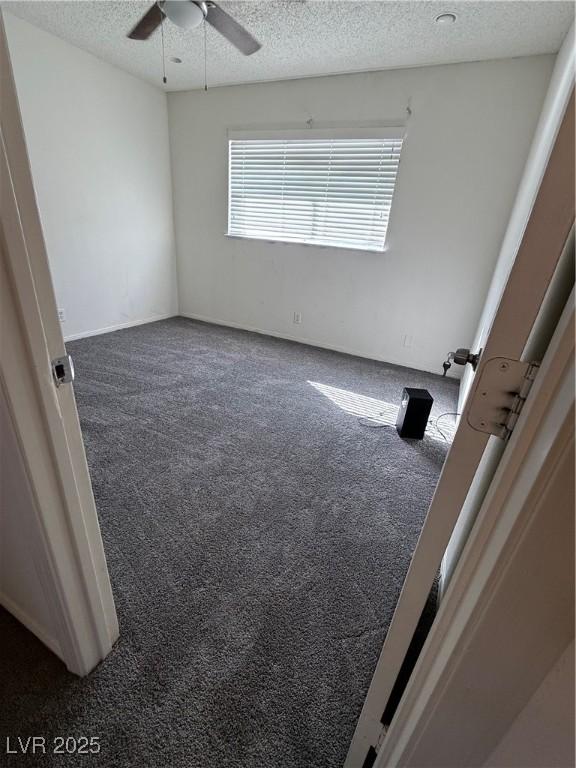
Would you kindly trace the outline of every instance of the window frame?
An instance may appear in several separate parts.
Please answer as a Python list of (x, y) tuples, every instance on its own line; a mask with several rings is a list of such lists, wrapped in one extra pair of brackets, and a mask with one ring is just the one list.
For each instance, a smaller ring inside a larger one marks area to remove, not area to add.
[[(368, 254), (384, 254), (388, 249), (387, 245), (389, 229), (388, 225), (382, 249), (370, 248), (357, 248), (349, 245), (321, 244), (302, 241), (276, 239), (231, 233), (231, 142), (245, 140), (296, 140), (335, 139), (339, 140), (384, 139), (400, 139), (403, 143), (406, 138), (406, 126), (398, 124), (391, 125), (365, 125), (333, 128), (329, 127), (319, 128), (314, 127), (293, 129), (228, 129), (227, 134), (228, 167), (227, 176), (227, 230), (224, 236), (232, 240), (257, 242), (285, 246), (308, 247)], [(390, 216), (397, 190), (398, 175), (402, 159), (402, 144), (398, 165), (398, 170), (390, 206)]]

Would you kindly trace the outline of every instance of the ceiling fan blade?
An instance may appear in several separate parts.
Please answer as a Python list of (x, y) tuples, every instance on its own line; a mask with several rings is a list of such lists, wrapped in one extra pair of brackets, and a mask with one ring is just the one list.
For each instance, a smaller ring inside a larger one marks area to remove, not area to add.
[(247, 57), (261, 48), (261, 44), (240, 24), (231, 16), (214, 3), (210, 1), (207, 5), (207, 12), (206, 21)]
[(163, 21), (164, 15), (158, 4), (155, 3), (140, 20), (128, 35), (128, 38), (135, 40), (147, 40), (151, 35)]

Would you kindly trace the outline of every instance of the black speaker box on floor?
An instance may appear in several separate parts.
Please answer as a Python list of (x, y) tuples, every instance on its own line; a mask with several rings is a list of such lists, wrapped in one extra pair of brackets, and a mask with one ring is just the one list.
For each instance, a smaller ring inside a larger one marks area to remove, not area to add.
[(402, 394), (402, 400), (396, 424), (396, 428), (401, 438), (422, 439), (424, 436), (429, 416), (433, 402), (433, 398), (426, 389), (412, 388), (404, 388)]

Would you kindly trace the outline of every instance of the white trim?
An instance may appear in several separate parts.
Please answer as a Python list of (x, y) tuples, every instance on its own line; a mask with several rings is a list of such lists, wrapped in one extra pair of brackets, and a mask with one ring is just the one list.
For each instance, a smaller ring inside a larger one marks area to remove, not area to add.
[(178, 316), (178, 313), (171, 312), (152, 316), (144, 319), (130, 321), (97, 329), (63, 336), (66, 342), (94, 336), (108, 333), (127, 328), (146, 324), (167, 319)]
[[(417, 367), (413, 364), (408, 364), (389, 357), (385, 357), (377, 355), (364, 353), (351, 348), (328, 344), (305, 337), (297, 337), (281, 332), (262, 329), (258, 327), (226, 320), (218, 319), (195, 313), (179, 312), (179, 316), (189, 319), (220, 326), (233, 328), (298, 343), (305, 345), (375, 361), (413, 370), (418, 370), (419, 372), (441, 376), (439, 372)], [(458, 380), (458, 376), (450, 375), (451, 379)]]
[[(526, 504), (529, 497), (540, 498), (544, 489), (553, 481), (555, 468), (565, 455), (565, 445), (573, 438), (574, 378), (574, 295), (573, 291), (502, 461), (499, 466), (448, 588), (439, 612), (375, 763), (375, 768), (412, 764), (410, 752), (415, 747), (451, 678), (451, 672), (468, 648), (484, 612), (497, 593), (498, 585), (510, 566), (516, 551), (537, 510), (538, 504)], [(505, 715), (512, 721), (516, 713), (510, 711), (509, 703), (504, 702)]]
[(56, 639), (50, 634), (23, 609), (3, 592), (0, 590), (0, 604), (43, 643), (59, 658), (64, 661), (61, 649)]

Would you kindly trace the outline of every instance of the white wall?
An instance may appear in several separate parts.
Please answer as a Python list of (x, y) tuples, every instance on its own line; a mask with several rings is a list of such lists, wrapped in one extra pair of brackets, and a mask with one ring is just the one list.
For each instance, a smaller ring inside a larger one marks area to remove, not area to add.
[(166, 94), (52, 35), (6, 13), (5, 23), (35, 186), (58, 304), (67, 313), (62, 332), (69, 337), (176, 314), (177, 304), (173, 218)]
[(486, 763), (486, 768), (539, 768), (546, 766), (557, 768), (573, 768), (575, 757), (574, 743), (575, 729), (574, 683), (575, 679), (574, 650), (574, 639), (560, 657), (505, 735)]
[[(556, 58), (555, 64), (517, 194), (492, 278), (489, 290), (472, 347), (475, 351), (481, 349), (485, 343), (509, 275), (514, 262), (547, 165), (548, 161), (574, 85), (574, 69), (576, 57), (573, 23)], [(474, 374), (468, 365), (462, 379), (458, 411), (462, 410), (463, 405), (472, 385)]]
[[(537, 57), (267, 83), (170, 94), (168, 98), (178, 258), (180, 313), (209, 320), (259, 330), (438, 373), (448, 350), (471, 344), (553, 66), (553, 56)], [(356, 121), (404, 122), (408, 104), (411, 111), (388, 235), (388, 250), (383, 254), (226, 239), (227, 221), (227, 128), (297, 127), (311, 118), (319, 125)], [(292, 324), (294, 310), (302, 313), (302, 325)], [(412, 346), (405, 346), (405, 336), (412, 337)]]

